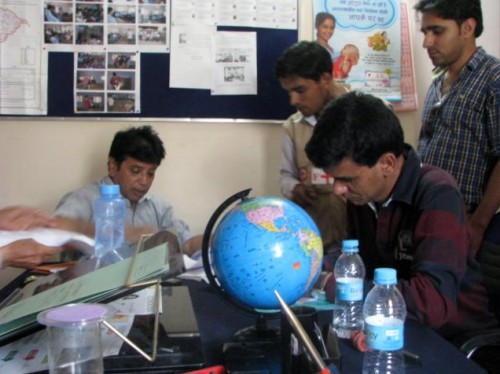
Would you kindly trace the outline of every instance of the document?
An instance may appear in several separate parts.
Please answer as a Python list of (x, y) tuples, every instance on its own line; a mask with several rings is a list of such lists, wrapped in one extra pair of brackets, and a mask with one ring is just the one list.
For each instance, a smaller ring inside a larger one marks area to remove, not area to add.
[(171, 31), (172, 38), (171, 43), (170, 82), (170, 88), (176, 88), (207, 89), (211, 89), (212, 65), (211, 61), (213, 46), (215, 42), (216, 28), (215, 26), (192, 25), (194, 26), (172, 26)]
[[(5, 335), (36, 321), (37, 314), (43, 310), (65, 304), (77, 302), (95, 302), (113, 294), (120, 289), (125, 287), (133, 259), (133, 257), (94, 271), (82, 276), (41, 292), (0, 310), (0, 339)], [(133, 283), (154, 278), (163, 274), (169, 269), (168, 250), (166, 243), (141, 253), (137, 255), (130, 277)]]
[(215, 61), (211, 95), (241, 95), (246, 94), (257, 95), (257, 44), (255, 32), (217, 32), (215, 53), (212, 60)]

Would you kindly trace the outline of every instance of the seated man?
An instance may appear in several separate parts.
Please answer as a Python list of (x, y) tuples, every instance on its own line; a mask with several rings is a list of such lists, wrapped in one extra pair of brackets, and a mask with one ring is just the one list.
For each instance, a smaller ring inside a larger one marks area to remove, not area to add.
[[(361, 256), (366, 266), (368, 279), (372, 279), (374, 269), (380, 267), (396, 268), (398, 276), (398, 287), (405, 299), (409, 317), (429, 326), (449, 340), (461, 333), (493, 327), (498, 324), (493, 315), (488, 312), (488, 298), (481, 280), (480, 268), (474, 258), (468, 234), (463, 200), (455, 180), (443, 170), (422, 163), (410, 145), (404, 143), (403, 131), (397, 117), (383, 101), (370, 95), (350, 92), (329, 103), (322, 114), (306, 147), (307, 155), (315, 165), (322, 168), (335, 178), (334, 192), (345, 197), (347, 201), (348, 237), (359, 239)], [(326, 287), (327, 298), (334, 299), (335, 283), (332, 276)]]
[(147, 194), (154, 180), (156, 170), (165, 156), (165, 151), (163, 143), (154, 130), (149, 126), (142, 126), (117, 132), (111, 145), (108, 161), (108, 176), (95, 181), (91, 184), (80, 189), (67, 194), (61, 199), (56, 208), (55, 215), (81, 221), (80, 227), (65, 226), (75, 231), (94, 237), (94, 226), (90, 223), (94, 221), (93, 202), (100, 196), (100, 184), (116, 184), (120, 186), (121, 194), (126, 201), (126, 225), (125, 234), (128, 244), (134, 244), (139, 240), (142, 234), (150, 234), (160, 230), (174, 228), (178, 235), (184, 254), (191, 255), (201, 248), (201, 236), (192, 236), (188, 226), (184, 222), (175, 218), (172, 206), (158, 197)]
[[(10, 266), (14, 266), (28, 268), (33, 268), (45, 260), (58, 253), (65, 248), (57, 246), (47, 246), (39, 243), (32, 239), (24, 239), (11, 242), (0, 247), (0, 269)], [(56, 219), (48, 214), (39, 209), (22, 206), (13, 206), (0, 209), (0, 230), (11, 231), (22, 231), (29, 230), (41, 227), (56, 227)]]

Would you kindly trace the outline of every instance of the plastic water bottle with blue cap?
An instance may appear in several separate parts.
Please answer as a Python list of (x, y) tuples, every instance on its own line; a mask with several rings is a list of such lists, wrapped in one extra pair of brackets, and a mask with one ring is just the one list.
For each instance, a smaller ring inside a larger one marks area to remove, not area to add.
[(126, 212), (125, 201), (120, 194), (120, 189), (119, 185), (101, 185), (100, 190), (101, 196), (94, 202), (95, 238), (95, 255), (98, 259), (98, 267), (106, 266), (124, 259), (120, 251), (126, 248), (125, 237), (125, 216)]
[(336, 285), (335, 307), (333, 313), (333, 322), (332, 326), (338, 337), (343, 338), (350, 338), (351, 332), (357, 330), (362, 330), (363, 326), (363, 287), (365, 275), (365, 266), (359, 254), (359, 244), (358, 240), (344, 240), (342, 243), (342, 253), (336, 262), (334, 269), (334, 274)]
[(374, 275), (374, 281), (375, 285), (367, 295), (363, 309), (365, 324), (364, 329), (366, 337), (366, 342), (369, 350), (364, 354), (363, 367), (363, 374), (374, 374), (378, 373), (391, 374), (401, 374), (405, 372), (403, 351), (404, 343), (404, 324), (406, 316), (406, 307), (404, 299), (397, 287), (397, 273), (395, 269), (389, 268), (376, 268)]

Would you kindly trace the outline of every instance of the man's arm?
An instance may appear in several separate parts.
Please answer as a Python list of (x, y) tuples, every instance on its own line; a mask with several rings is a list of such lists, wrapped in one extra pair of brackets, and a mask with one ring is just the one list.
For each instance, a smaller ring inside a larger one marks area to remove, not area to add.
[(183, 244), (182, 247), (182, 252), (188, 256), (192, 256), (195, 253), (201, 249), (202, 245), (203, 235), (196, 235), (198, 236), (194, 236)]
[(496, 212), (500, 207), (500, 161), (497, 161), (487, 185), (487, 188), (480, 203), (469, 220), (469, 230), (471, 235), (472, 247), (475, 255), (478, 251), (489, 223)]
[(7, 207), (0, 210), (0, 230), (19, 231), (28, 230), (39, 227), (54, 227), (56, 223), (55, 218), (39, 209), (25, 206), (10, 206), (12, 207)]
[(289, 134), (285, 131), (282, 139), (281, 154), (280, 181), (281, 191), (284, 196), (290, 199), (292, 196), (292, 192), (295, 186), (300, 183), (299, 178), (299, 173), (298, 168), (296, 164), (296, 160), (295, 149), (293, 142)]
[(316, 192), (312, 186), (307, 186), (299, 181), (299, 169), (298, 171), (294, 142), (285, 130), (285, 132), (282, 143), (282, 158), (280, 172), (280, 179), (281, 191), (284, 196), (302, 206), (311, 205), (316, 197)]
[(0, 248), (0, 269), (10, 266), (16, 266), (26, 268), (35, 268), (37, 265), (63, 250), (63, 247), (58, 247), (46, 246), (31, 239), (24, 239), (15, 241)]
[(399, 279), (398, 286), (404, 296), (409, 316), (433, 328), (438, 329), (455, 317), (457, 310), (458, 297), (462, 283), (469, 283), (467, 292), (477, 295), (478, 299), (482, 297), (482, 290), (479, 285), (474, 283), (474, 278), (464, 279), (472, 274), (468, 272), (473, 270), (468, 262), (471, 257), (470, 246), (464, 209), (463, 199), (457, 187), (452, 186), (451, 176), (449, 182), (433, 184), (432, 188), (422, 188), (415, 203), (419, 205), (413, 207), (420, 213), (414, 231), (413, 244), (416, 248), (409, 279)]
[[(90, 221), (79, 220), (63, 217), (57, 217), (56, 220), (57, 220), (56, 224), (57, 228), (64, 230), (76, 232), (83, 234), (89, 237), (94, 238), (95, 234), (95, 223)], [(127, 225), (125, 228), (125, 239), (128, 244), (133, 244), (138, 242), (142, 235), (152, 234), (158, 231), (152, 227), (138, 227)]]

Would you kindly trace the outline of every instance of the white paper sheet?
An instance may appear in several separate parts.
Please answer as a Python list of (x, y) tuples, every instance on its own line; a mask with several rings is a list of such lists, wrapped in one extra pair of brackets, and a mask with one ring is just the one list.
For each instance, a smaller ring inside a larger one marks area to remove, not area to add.
[(216, 26), (207, 26), (197, 25), (195, 26), (172, 26), (171, 32), (172, 36), (171, 43), (170, 74), (170, 88), (210, 89), (212, 81), (212, 46), (215, 40)]
[(216, 47), (214, 53), (213, 61), (215, 61), (212, 88), (212, 95), (230, 95), (257, 94), (257, 73), (256, 32), (218, 32), (216, 39)]

